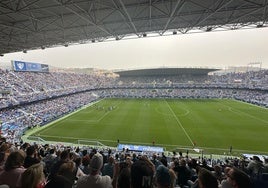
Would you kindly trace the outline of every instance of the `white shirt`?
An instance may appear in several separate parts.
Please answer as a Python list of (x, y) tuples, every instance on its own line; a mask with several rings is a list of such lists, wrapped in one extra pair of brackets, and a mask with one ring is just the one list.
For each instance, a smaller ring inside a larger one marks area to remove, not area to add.
[(112, 188), (112, 179), (108, 176), (94, 175), (85, 175), (87, 176), (82, 176), (78, 179), (77, 183), (77, 187), (76, 188), (108, 188)]

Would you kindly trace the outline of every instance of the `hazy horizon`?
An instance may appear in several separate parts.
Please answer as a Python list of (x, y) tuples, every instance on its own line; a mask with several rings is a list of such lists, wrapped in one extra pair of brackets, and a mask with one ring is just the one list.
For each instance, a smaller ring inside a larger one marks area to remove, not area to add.
[(26, 53), (21, 52), (6, 54), (0, 58), (0, 63), (8, 63), (12, 60), (19, 60), (29, 62), (34, 62), (46, 64), (56, 67), (69, 68), (91, 68), (111, 70), (126, 69), (132, 69), (170, 67), (179, 67), (196, 68), (200, 67), (219, 68), (250, 66), (250, 63), (261, 62), (263, 68), (268, 68), (268, 55), (267, 51), (268, 37), (268, 28), (259, 28), (257, 29), (252, 29), (228, 31), (208, 32), (192, 34), (182, 34), (167, 36), (153, 37), (105, 42), (100, 42), (63, 47), (47, 48), (43, 50), (31, 50)]

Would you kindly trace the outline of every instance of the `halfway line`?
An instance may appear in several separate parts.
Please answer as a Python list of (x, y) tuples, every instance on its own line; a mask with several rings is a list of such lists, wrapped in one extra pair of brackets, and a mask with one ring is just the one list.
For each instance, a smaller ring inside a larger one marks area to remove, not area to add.
[(177, 122), (180, 126), (183, 131), (193, 146), (194, 146), (194, 144), (190, 137), (186, 131), (177, 117), (174, 112), (171, 108), (167, 101), (165, 99), (165, 101), (167, 104), (170, 110), (175, 118)]

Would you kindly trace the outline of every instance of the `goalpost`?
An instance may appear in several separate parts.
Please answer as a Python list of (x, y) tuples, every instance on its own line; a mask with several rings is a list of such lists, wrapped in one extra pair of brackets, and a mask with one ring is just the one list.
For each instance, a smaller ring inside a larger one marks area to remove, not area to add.
[(101, 147), (109, 147), (105, 145), (97, 140), (77, 140), (77, 144), (80, 145), (90, 146)]
[(38, 144), (47, 142), (43, 139), (39, 137), (35, 136), (28, 136), (27, 139), (32, 142), (37, 142)]

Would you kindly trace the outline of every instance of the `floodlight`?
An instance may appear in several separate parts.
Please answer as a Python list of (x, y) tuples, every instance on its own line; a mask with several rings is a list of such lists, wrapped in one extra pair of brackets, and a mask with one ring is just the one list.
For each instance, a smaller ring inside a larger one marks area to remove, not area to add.
[(212, 31), (212, 27), (207, 27), (206, 32), (208, 32)]

